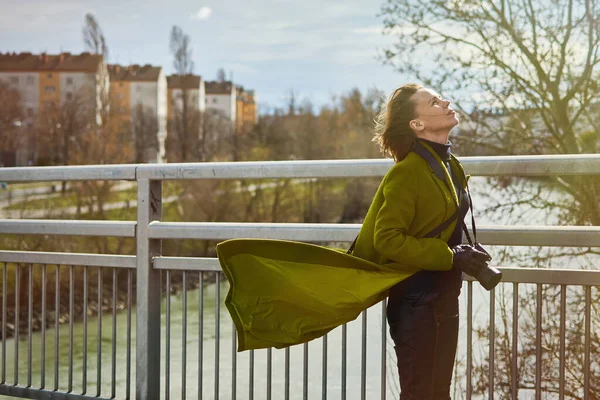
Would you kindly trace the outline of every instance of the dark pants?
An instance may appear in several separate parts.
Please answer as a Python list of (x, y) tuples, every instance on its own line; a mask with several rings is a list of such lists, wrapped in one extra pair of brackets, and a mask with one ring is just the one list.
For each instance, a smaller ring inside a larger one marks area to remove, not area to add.
[(458, 295), (441, 295), (437, 293), (418, 292), (403, 295), (400, 301), (389, 302), (387, 314), (391, 337), (394, 341), (401, 389), (400, 400), (450, 400), (450, 388), (456, 352), (458, 333)]

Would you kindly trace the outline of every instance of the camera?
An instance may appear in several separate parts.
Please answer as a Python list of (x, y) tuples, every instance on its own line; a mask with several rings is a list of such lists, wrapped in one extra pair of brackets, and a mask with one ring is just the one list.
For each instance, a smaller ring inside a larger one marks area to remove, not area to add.
[(480, 243), (476, 243), (468, 246), (478, 251), (486, 254), (488, 258), (485, 264), (475, 264), (472, 271), (464, 271), (471, 275), (480, 282), (485, 289), (489, 291), (493, 289), (501, 281), (502, 277), (502, 272), (495, 268), (488, 265), (492, 258), (489, 254), (483, 247)]

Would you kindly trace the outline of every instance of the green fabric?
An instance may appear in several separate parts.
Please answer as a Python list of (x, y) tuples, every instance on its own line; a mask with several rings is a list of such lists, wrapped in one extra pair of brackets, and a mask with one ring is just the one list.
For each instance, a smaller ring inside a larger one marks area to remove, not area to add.
[(309, 341), (323, 335), (341, 324), (354, 320), (363, 310), (387, 297), (387, 290), (410, 275), (346, 254), (344, 250), (329, 248), (306, 243), (264, 239), (234, 239), (217, 244), (219, 259), (230, 285), (225, 303), (233, 319), (238, 335), (238, 351), (271, 347), (280, 348)]
[[(382, 180), (363, 223), (352, 255), (345, 254), (345, 250), (329, 248), (306, 243), (265, 239), (233, 239), (217, 244), (217, 255), (230, 286), (225, 303), (233, 319), (238, 336), (238, 351), (272, 347), (281, 348), (318, 338), (341, 324), (354, 320), (362, 311), (387, 297), (390, 288), (420, 270), (449, 270), (452, 264), (452, 253), (446, 242), (454, 229), (456, 222), (443, 231), (438, 238), (421, 238), (453, 214), (457, 206), (457, 198), (451, 179), (447, 176), (451, 192), (433, 173), (426, 161), (412, 151), (404, 160), (394, 165)], [(462, 173), (462, 166), (453, 158), (451, 167)], [(441, 164), (439, 157), (427, 146)]]
[[(440, 158), (427, 144), (422, 143), (445, 169), (448, 186), (438, 179), (425, 160), (412, 151), (406, 158), (392, 167), (383, 179), (373, 199), (360, 231), (353, 253), (356, 256), (378, 264), (393, 263), (395, 268), (403, 271), (434, 270), (449, 270), (452, 265), (452, 252), (446, 243), (454, 230), (458, 220), (451, 224), (436, 238), (422, 238), (447, 219), (455, 212), (458, 202), (457, 194), (448, 172)], [(453, 157), (450, 164), (459, 176), (464, 176), (462, 165)]]

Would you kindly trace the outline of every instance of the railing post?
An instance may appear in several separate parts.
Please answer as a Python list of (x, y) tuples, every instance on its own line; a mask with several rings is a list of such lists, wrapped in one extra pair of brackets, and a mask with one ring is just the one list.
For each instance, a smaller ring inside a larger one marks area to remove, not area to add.
[(152, 257), (156, 256), (161, 254), (161, 241), (148, 239), (148, 230), (149, 222), (162, 219), (162, 182), (145, 179), (138, 179), (138, 201), (136, 234), (137, 246), (136, 297), (137, 301), (136, 312), (136, 400), (152, 400), (160, 398), (160, 322), (161, 312), (160, 271), (152, 269)]

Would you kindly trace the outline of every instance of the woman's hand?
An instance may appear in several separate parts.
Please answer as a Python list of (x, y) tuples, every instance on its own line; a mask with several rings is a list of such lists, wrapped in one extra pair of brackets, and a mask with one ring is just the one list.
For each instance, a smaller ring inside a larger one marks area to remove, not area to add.
[(451, 248), (454, 256), (453, 261), (453, 268), (457, 268), (478, 280), (486, 290), (491, 290), (502, 280), (502, 274), (499, 270), (488, 265), (492, 258), (480, 245), (470, 246), (472, 245), (461, 244)]
[(467, 244), (461, 244), (451, 248), (453, 253), (453, 268), (459, 268), (464, 272), (476, 278), (477, 274), (481, 269), (486, 267), (488, 262), (491, 261), (491, 257), (485, 252), (483, 252)]

